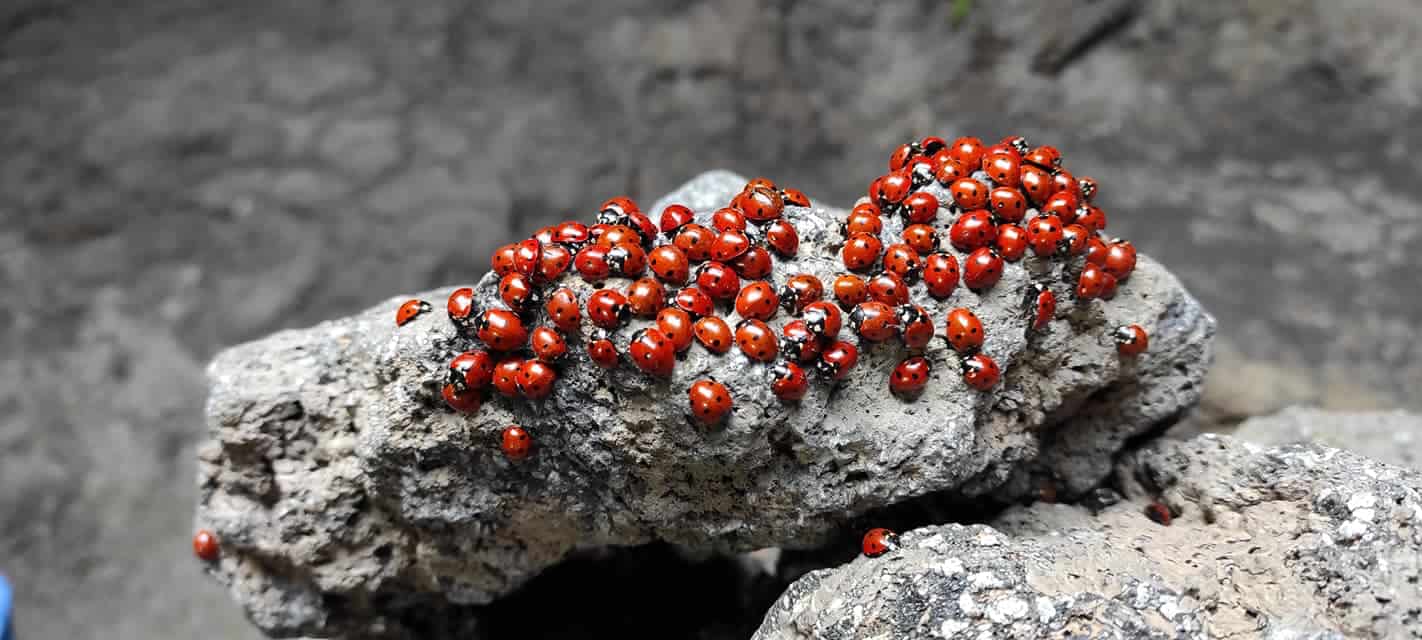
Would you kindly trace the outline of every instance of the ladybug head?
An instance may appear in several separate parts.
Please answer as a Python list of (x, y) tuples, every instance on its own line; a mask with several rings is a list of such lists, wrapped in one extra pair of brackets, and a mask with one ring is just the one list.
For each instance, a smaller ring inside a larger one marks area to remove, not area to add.
[(927, 315), (921, 308), (910, 305), (904, 305), (899, 307), (897, 314), (899, 322), (901, 326), (908, 326), (915, 323), (927, 320)]
[(623, 273), (625, 264), (629, 257), (629, 253), (625, 247), (619, 245), (614, 247), (607, 252), (606, 259), (607, 263), (611, 267), (618, 273)]
[(842, 366), (838, 363), (830, 360), (822, 359), (816, 363), (816, 370), (824, 377), (832, 380), (836, 379), (840, 375)]
[(1020, 136), (1014, 136), (1005, 141), (1010, 146), (1020, 154), (1026, 156), (1030, 151), (1030, 146), (1025, 138)]
[(826, 331), (828, 318), (826, 312), (821, 309), (812, 309), (805, 313), (804, 319), (807, 329), (812, 333), (819, 336), (823, 336)]
[(1111, 335), (1116, 344), (1121, 345), (1128, 345), (1134, 343), (1137, 338), (1136, 334), (1130, 326), (1120, 326), (1115, 329)]
[(630, 227), (631, 218), (624, 213), (619, 205), (613, 204), (599, 212), (596, 219), (599, 224), (603, 224), (611, 226), (621, 225)]
[(780, 352), (790, 359), (800, 360), (804, 354), (804, 350), (808, 345), (808, 338), (804, 336), (783, 336), (779, 342)]
[(778, 381), (787, 380), (794, 376), (791, 370), (784, 362), (777, 362), (771, 371), (771, 374), (774, 379)]
[(849, 314), (848, 320), (852, 329), (857, 333), (859, 332), (865, 320), (865, 315), (863, 306), (856, 306)]
[(780, 289), (778, 293), (780, 301), (780, 307), (787, 313), (791, 315), (795, 315), (799, 314), (801, 310), (800, 299), (796, 290), (790, 284), (784, 284)]
[[(1080, 192), (1084, 201), (1089, 202), (1096, 193), (1098, 186), (1094, 179), (1087, 177), (1082, 177), (1078, 182)], [(1078, 209), (1078, 215), (1084, 212), (1085, 208), (1084, 206)]]

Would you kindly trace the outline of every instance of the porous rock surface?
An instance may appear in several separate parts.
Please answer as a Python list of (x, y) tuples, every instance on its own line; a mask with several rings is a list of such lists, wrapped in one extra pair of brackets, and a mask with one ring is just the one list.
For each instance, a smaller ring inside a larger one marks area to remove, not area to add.
[[(808, 574), (788, 589), (765, 620), (755, 640), (950, 637), (1033, 638), (1057, 637), (1156, 638), (1420, 638), (1422, 630), (1422, 474), (1314, 443), (1266, 448), (1229, 437), (1208, 435), (1185, 441), (1164, 440), (1123, 457), (1116, 471), (1127, 499), (1094, 513), (1081, 506), (1042, 503), (1008, 511), (990, 526), (931, 526), (905, 533), (901, 550)], [(1159, 497), (1177, 515), (1167, 527), (1144, 515), (1145, 504)]]
[[(980, 296), (962, 287), (947, 301), (934, 301), (916, 285), (914, 295), (940, 327), (951, 307), (970, 306), (986, 326), (986, 350), (1004, 369), (1004, 382), (987, 394), (967, 388), (946, 345), (935, 343), (925, 353), (935, 368), (925, 394), (909, 403), (888, 394), (887, 373), (905, 355), (897, 342), (865, 346), (852, 376), (833, 392), (819, 380), (799, 405), (782, 404), (769, 391), (768, 365), (753, 363), (736, 352), (717, 357), (695, 345), (668, 381), (656, 381), (625, 365), (608, 374), (591, 364), (577, 339), (552, 395), (538, 404), (491, 398), (475, 416), (452, 414), (439, 404), (436, 385), (451, 354), (463, 349), (444, 313), (428, 313), (400, 329), (392, 322), (398, 298), (358, 315), (238, 346), (220, 354), (209, 368), (212, 390), (207, 412), (211, 440), (201, 453), (198, 525), (216, 530), (224, 555), (211, 569), (261, 628), (271, 634), (414, 633), (431, 617), (456, 618), (449, 607), (489, 603), (578, 549), (664, 540), (690, 550), (732, 552), (768, 546), (813, 547), (856, 514), (926, 494), (1017, 497), (1049, 476), (1069, 495), (1097, 484), (1126, 440), (1154, 429), (1196, 402), (1209, 357), (1215, 322), (1165, 269), (1144, 256), (1114, 301), (1074, 305), (1058, 270), (1037, 275), (1054, 283), (1061, 306), (1049, 329), (1027, 340), (1023, 299), (1031, 269), (1062, 269), (1030, 260), (1009, 265), (999, 285)], [(803, 239), (798, 259), (777, 261), (773, 280), (808, 271), (828, 282), (841, 268), (833, 245), (844, 211), (815, 207), (786, 209)], [(736, 408), (723, 429), (710, 433), (690, 426), (685, 416), (689, 383), (711, 375), (734, 393)], [(712, 171), (646, 210), (655, 215), (668, 200), (690, 205), (703, 220), (744, 185), (744, 177)], [(1113, 327), (1134, 321), (1151, 333), (1151, 350), (1136, 359), (1121, 359), (1108, 336)], [(527, 427), (537, 443), (533, 458), (512, 464), (499, 453), (498, 435), (508, 423)], [(494, 306), (496, 279), (487, 275), (476, 287), (480, 308)], [(634, 320), (614, 337), (620, 346), (646, 321)], [(441, 307), (448, 289), (420, 295)], [(565, 282), (585, 296), (588, 288), (573, 276)]]
[(1254, 417), (1243, 422), (1233, 434), (1238, 438), (1268, 445), (1314, 442), (1348, 450), (1382, 462), (1413, 469), (1422, 469), (1422, 416), (1408, 411), (1332, 411), (1303, 407), (1291, 407), (1271, 415)]

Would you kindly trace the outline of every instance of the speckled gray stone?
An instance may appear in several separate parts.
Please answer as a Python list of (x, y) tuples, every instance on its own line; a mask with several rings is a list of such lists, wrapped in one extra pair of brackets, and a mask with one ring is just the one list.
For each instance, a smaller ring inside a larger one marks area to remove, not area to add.
[[(759, 640), (940, 637), (1040, 638), (1044, 637), (1157, 638), (1422, 638), (1422, 475), (1318, 444), (1265, 448), (1224, 436), (1202, 436), (1189, 441), (1164, 440), (1125, 456), (1116, 469), (1127, 499), (1096, 514), (1075, 506), (1042, 503), (1010, 510), (989, 526), (930, 526), (904, 534), (903, 548), (875, 559), (861, 557), (846, 565), (812, 573), (795, 583), (772, 609), (755, 638)], [(1145, 504), (1159, 497), (1177, 514), (1168, 527), (1144, 516)]]
[[(229, 349), (213, 361), (208, 419), (212, 440), (202, 452), (199, 524), (219, 532), (225, 555), (211, 570), (268, 632), (323, 634), (397, 626), (413, 612), (492, 602), (577, 549), (667, 541), (691, 551), (736, 552), (771, 546), (808, 548), (822, 544), (837, 526), (868, 510), (938, 491), (966, 498), (992, 493), (1011, 498), (1033, 490), (1041, 477), (1054, 477), (1068, 494), (1097, 484), (1126, 440), (1150, 430), (1195, 403), (1209, 358), (1214, 322), (1166, 270), (1145, 256), (1113, 302), (1073, 303), (1058, 266), (1029, 259), (1010, 265), (998, 286), (980, 295), (961, 287), (948, 301), (934, 301), (916, 284), (913, 295), (940, 327), (948, 308), (970, 306), (986, 325), (985, 350), (1004, 368), (1004, 382), (988, 394), (968, 389), (948, 348), (937, 341), (925, 353), (935, 369), (925, 394), (909, 403), (888, 394), (887, 373), (906, 353), (897, 342), (865, 346), (850, 378), (833, 390), (818, 379), (800, 404), (782, 404), (769, 391), (768, 365), (751, 362), (737, 351), (720, 357), (694, 345), (669, 380), (657, 381), (625, 366), (609, 374), (591, 364), (577, 339), (552, 395), (540, 403), (492, 399), (473, 417), (443, 410), (432, 385), (459, 344), (444, 313), (429, 313), (399, 329), (391, 322), (399, 297), (359, 315)], [(829, 281), (840, 268), (834, 244), (844, 212), (817, 206), (787, 209), (803, 240), (798, 258), (777, 262), (774, 281), (805, 271)], [(736, 407), (724, 428), (711, 434), (691, 426), (685, 416), (687, 386), (702, 377), (716, 377), (734, 392)], [(712, 171), (666, 198), (690, 204), (704, 220), (744, 185), (744, 177)], [(1027, 340), (1023, 302), (1030, 271), (1056, 289), (1061, 305), (1051, 327)], [(1149, 353), (1123, 360), (1108, 337), (1113, 327), (1134, 321), (1152, 334)], [(527, 427), (538, 444), (531, 459), (512, 464), (499, 453), (499, 434), (508, 423)], [(487, 276), (475, 286), (480, 308), (494, 305), (496, 280)], [(647, 321), (635, 320), (614, 335), (620, 346)], [(441, 307), (449, 289), (421, 295)], [(588, 286), (570, 277), (565, 284), (586, 295)], [(887, 223), (885, 237), (899, 234), (898, 222)]]
[(1243, 422), (1233, 434), (1239, 438), (1267, 445), (1315, 442), (1352, 451), (1383, 462), (1414, 469), (1422, 469), (1422, 416), (1406, 411), (1332, 411), (1301, 407), (1291, 407), (1272, 415), (1256, 417)]

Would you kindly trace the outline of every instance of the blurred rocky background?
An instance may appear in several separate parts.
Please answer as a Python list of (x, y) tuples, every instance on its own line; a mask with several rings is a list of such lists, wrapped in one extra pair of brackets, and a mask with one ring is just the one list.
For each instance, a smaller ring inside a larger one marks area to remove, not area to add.
[(412, 1), (10, 0), (0, 5), (0, 569), (15, 581), (20, 638), (251, 638), (253, 633), (218, 588), (201, 577), (189, 551), (194, 483), (193, 448), (202, 435), (203, 365), (222, 346), (360, 310), (395, 293), (475, 280), (495, 245), (625, 192), (648, 202), (703, 170), (721, 167), (798, 186), (814, 197), (846, 205), (880, 172), (893, 145), (929, 133), (997, 138), (1013, 131), (1063, 148), (1072, 167), (1099, 178), (1112, 229), (1173, 269), (1220, 320), (1219, 356), (1203, 406), (1184, 428), (1220, 430), (1295, 403), (1338, 409), (1422, 409), (1422, 303), (1416, 283), (1422, 260), (1422, 4), (1357, 0), (962, 2), (555, 0)]

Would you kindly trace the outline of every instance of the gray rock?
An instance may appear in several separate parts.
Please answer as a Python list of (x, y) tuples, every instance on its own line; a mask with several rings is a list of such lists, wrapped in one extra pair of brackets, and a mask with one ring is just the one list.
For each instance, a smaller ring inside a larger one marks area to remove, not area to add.
[[(734, 353), (718, 357), (694, 345), (669, 380), (657, 381), (625, 367), (610, 375), (592, 365), (576, 339), (553, 394), (539, 404), (493, 398), (472, 418), (444, 411), (435, 392), (451, 353), (465, 348), (442, 313), (430, 313), (397, 330), (392, 320), (397, 298), (359, 315), (229, 349), (214, 360), (208, 418), (212, 441), (202, 453), (199, 523), (219, 532), (225, 556), (211, 569), (267, 632), (320, 634), (398, 627), (416, 611), (490, 603), (576, 550), (663, 540), (692, 551), (736, 552), (771, 546), (815, 548), (855, 515), (929, 493), (1015, 498), (1035, 489), (1034, 478), (1052, 476), (1069, 494), (1098, 484), (1125, 440), (1148, 432), (1195, 402), (1209, 360), (1213, 321), (1166, 270), (1144, 257), (1136, 271), (1113, 302), (1072, 303), (1057, 267), (1028, 260), (1009, 266), (1000, 284), (981, 296), (962, 288), (942, 303), (914, 290), (939, 326), (949, 308), (969, 305), (986, 325), (985, 351), (1004, 367), (1004, 383), (988, 394), (969, 390), (944, 344), (925, 350), (935, 369), (926, 392), (914, 402), (888, 394), (887, 373), (905, 354), (899, 344), (865, 345), (849, 380), (834, 390), (817, 380), (799, 405), (782, 404), (768, 391), (769, 367)], [(807, 271), (828, 282), (839, 264), (832, 245), (844, 212), (819, 207), (788, 210), (803, 239), (799, 257), (777, 263), (776, 280)], [(712, 376), (732, 389), (737, 407), (723, 429), (710, 433), (690, 426), (685, 414), (688, 385)], [(1048, 330), (1027, 340), (1023, 303), (1030, 267), (1057, 290), (1061, 308)], [(693, 204), (703, 218), (742, 187), (745, 178), (718, 171), (695, 180), (668, 198)], [(1140, 322), (1153, 336), (1149, 354), (1123, 361), (1108, 336), (1112, 328)], [(508, 423), (527, 427), (538, 445), (532, 459), (512, 464), (498, 450), (499, 433)], [(476, 287), (481, 309), (496, 300), (496, 279), (486, 276)], [(638, 320), (615, 333), (619, 346), (647, 322)], [(438, 304), (449, 294), (444, 289), (423, 295)], [(572, 277), (565, 283), (585, 295), (589, 287)]]
[[(1005, 512), (991, 527), (947, 525), (921, 528), (902, 535), (902, 548), (875, 559), (861, 557), (842, 567), (813, 572), (794, 584), (768, 614), (755, 640), (938, 637), (1271, 638), (1422, 637), (1422, 475), (1317, 444), (1265, 449), (1230, 437), (1205, 435), (1189, 441), (1164, 440), (1125, 456), (1117, 469), (1127, 499), (1094, 515), (1083, 507), (1042, 503)], [(1144, 507), (1159, 496), (1176, 515), (1169, 527), (1145, 517)]]
[(1330, 411), (1301, 407), (1292, 407), (1272, 415), (1252, 418), (1242, 423), (1234, 433), (1235, 437), (1268, 445), (1315, 442), (1355, 452), (1370, 458), (1398, 466), (1422, 470), (1422, 416), (1404, 411), (1350, 412)]

